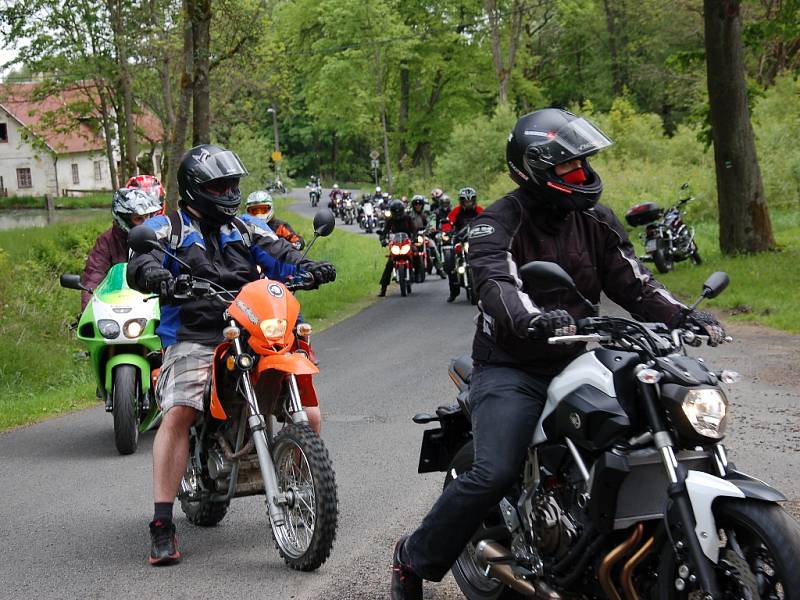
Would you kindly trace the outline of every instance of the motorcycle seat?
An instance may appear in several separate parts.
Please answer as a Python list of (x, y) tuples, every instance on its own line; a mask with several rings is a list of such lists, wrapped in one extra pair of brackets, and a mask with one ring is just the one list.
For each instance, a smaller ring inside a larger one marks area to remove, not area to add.
[(473, 366), (471, 355), (463, 355), (451, 361), (451, 371), (461, 379), (465, 384), (469, 384), (470, 382)]

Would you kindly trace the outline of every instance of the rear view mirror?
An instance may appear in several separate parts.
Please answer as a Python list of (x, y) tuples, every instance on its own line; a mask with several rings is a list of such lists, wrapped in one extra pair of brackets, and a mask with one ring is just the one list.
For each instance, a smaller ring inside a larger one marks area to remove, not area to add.
[(708, 278), (703, 285), (703, 289), (702, 296), (706, 298), (715, 298), (725, 290), (729, 283), (729, 276), (724, 272), (713, 272)]
[(527, 287), (532, 290), (537, 289), (550, 289), (554, 288), (571, 289), (575, 289), (575, 284), (573, 280), (567, 272), (562, 267), (555, 263), (542, 261), (533, 261), (522, 266), (519, 271), (520, 276)]
[(62, 274), (60, 277), (60, 286), (69, 289), (80, 290), (84, 290), (84, 286), (82, 285), (80, 280), (80, 276), (76, 274)]
[(156, 248), (160, 248), (155, 231), (146, 225), (140, 225), (131, 229), (128, 235), (128, 245), (136, 252), (140, 254), (147, 253)]
[(324, 237), (331, 234), (335, 227), (335, 215), (330, 209), (322, 209), (315, 214), (313, 221), (314, 232), (318, 235)]

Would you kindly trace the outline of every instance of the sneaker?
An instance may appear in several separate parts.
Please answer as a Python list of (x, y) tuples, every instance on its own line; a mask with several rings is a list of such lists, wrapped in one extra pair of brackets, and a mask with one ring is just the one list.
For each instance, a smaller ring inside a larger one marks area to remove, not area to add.
[(181, 555), (177, 548), (176, 530), (174, 525), (171, 521), (167, 523), (160, 521), (152, 521), (149, 525), (151, 540), (151, 552), (149, 558), (150, 565), (168, 565), (178, 561)]
[(410, 567), (402, 562), (400, 556), (400, 551), (408, 537), (404, 535), (397, 543), (394, 550), (390, 595), (391, 600), (422, 600), (422, 578), (417, 575)]

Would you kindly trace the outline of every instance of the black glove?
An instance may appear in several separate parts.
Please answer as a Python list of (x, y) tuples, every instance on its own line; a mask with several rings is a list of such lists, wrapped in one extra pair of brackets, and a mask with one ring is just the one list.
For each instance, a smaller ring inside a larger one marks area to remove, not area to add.
[(693, 311), (686, 316), (686, 322), (699, 328), (708, 336), (708, 345), (715, 346), (723, 342), (726, 336), (724, 329), (717, 319), (710, 313), (702, 311)]
[(146, 290), (153, 293), (168, 296), (174, 289), (174, 278), (171, 272), (166, 269), (159, 267), (150, 267), (145, 270), (143, 274), (144, 286)]
[(543, 313), (532, 318), (529, 324), (528, 331), (528, 336), (535, 339), (543, 339), (555, 336), (570, 335), (574, 335), (576, 331), (575, 321), (567, 311), (559, 309)]
[(313, 275), (314, 279), (317, 284), (321, 284), (335, 281), (336, 277), (336, 271), (335, 266), (327, 262), (312, 262), (304, 268)]

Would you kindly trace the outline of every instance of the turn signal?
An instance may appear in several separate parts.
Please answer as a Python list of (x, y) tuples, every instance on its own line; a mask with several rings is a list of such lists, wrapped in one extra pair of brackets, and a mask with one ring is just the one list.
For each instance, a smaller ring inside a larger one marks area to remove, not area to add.
[(301, 323), (297, 325), (296, 330), (298, 335), (304, 337), (308, 337), (312, 332), (312, 326), (307, 323)]

